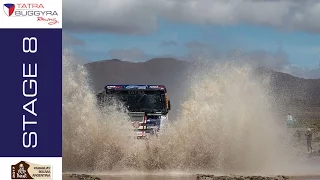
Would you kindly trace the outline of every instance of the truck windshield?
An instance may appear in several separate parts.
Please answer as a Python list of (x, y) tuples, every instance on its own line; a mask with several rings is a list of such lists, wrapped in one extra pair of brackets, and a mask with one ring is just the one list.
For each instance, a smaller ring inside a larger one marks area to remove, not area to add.
[(152, 90), (151, 91), (145, 90), (110, 90), (112, 91), (107, 91), (107, 96), (112, 98), (116, 98), (124, 103), (128, 110), (132, 112), (162, 112), (165, 110), (165, 106), (164, 91), (156, 90), (158, 91)]

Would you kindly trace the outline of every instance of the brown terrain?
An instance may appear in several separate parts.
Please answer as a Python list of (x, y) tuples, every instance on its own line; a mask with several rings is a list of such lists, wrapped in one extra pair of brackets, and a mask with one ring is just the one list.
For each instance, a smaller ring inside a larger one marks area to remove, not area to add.
[(65, 174), (63, 177), (64, 180), (118, 180), (319, 180), (320, 178), (319, 176), (284, 176), (280, 175), (276, 176), (238, 176), (234, 175), (222, 176), (206, 175), (202, 174), (183, 176), (166, 176), (148, 175), (142, 176), (138, 175), (132, 176), (117, 176), (99, 175), (101, 176), (82, 174)]
[[(173, 116), (177, 114), (180, 103), (183, 98), (185, 90), (188, 88), (188, 79), (192, 78), (192, 73), (198, 66), (206, 67), (205, 64), (182, 61), (170, 58), (158, 58), (143, 62), (136, 63), (123, 61), (115, 59), (89, 63), (85, 65), (88, 71), (93, 90), (97, 92), (103, 89), (106, 84), (162, 84), (167, 87), (173, 110), (172, 112)], [(314, 127), (315, 130), (320, 129), (320, 79), (306, 79), (295, 77), (291, 75), (275, 71), (265, 68), (256, 68), (254, 72), (255, 77), (260, 78), (269, 77), (271, 81), (271, 85), (269, 90), (276, 99), (275, 103), (284, 117), (290, 112), (298, 121), (296, 128)], [(130, 179), (153, 180), (182, 179), (187, 180), (196, 179), (200, 180), (233, 179), (303, 179), (320, 179), (319, 176), (292, 177), (280, 176), (269, 177), (255, 176), (237, 176), (233, 175), (225, 176), (201, 175), (184, 176), (180, 177), (152, 176), (118, 176), (75, 174), (65, 174), (63, 179), (68, 180), (78, 179), (105, 180), (126, 180)], [(320, 133), (317, 133), (319, 137), (315, 137), (315, 141), (320, 141)]]
[[(173, 109), (173, 115), (183, 96), (183, 89), (188, 87), (187, 81), (191, 74), (190, 72), (197, 66), (199, 66), (199, 63), (195, 63), (177, 60), (172, 58), (156, 58), (145, 62), (138, 62), (138, 63), (122, 61), (117, 59), (101, 61), (89, 63), (85, 65), (88, 69), (93, 87), (95, 91), (102, 90), (106, 84), (162, 84), (167, 86), (170, 98), (171, 98)], [(309, 126), (310, 122), (313, 125), (318, 124), (318, 120), (320, 120), (320, 79), (306, 79), (295, 77), (291, 75), (275, 71), (265, 68), (256, 68), (255, 76), (260, 77), (271, 76), (271, 88), (270, 90), (277, 100), (277, 103), (282, 106), (281, 111), (284, 115), (290, 112), (295, 118), (299, 120), (300, 126)]]

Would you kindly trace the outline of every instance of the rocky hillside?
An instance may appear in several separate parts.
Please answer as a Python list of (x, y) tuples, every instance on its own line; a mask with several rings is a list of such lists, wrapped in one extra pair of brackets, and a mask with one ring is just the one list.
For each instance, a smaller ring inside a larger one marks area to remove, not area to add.
[[(93, 86), (96, 91), (103, 89), (106, 84), (163, 84), (167, 86), (172, 102), (172, 107), (177, 107), (183, 95), (181, 89), (185, 88), (189, 74), (189, 70), (195, 66), (194, 63), (182, 61), (170, 58), (158, 58), (143, 62), (138, 62), (138, 63), (122, 61), (117, 59), (94, 62), (85, 65), (89, 71)], [(291, 75), (264, 68), (258, 68), (256, 71), (256, 75), (262, 77), (266, 76), (271, 77), (272, 91), (280, 102), (285, 102), (284, 106), (288, 107), (283, 111), (294, 111), (298, 115), (305, 116), (306, 112), (310, 117), (307, 118), (320, 118), (320, 114), (319, 110), (320, 104), (320, 79), (306, 79), (295, 77)]]

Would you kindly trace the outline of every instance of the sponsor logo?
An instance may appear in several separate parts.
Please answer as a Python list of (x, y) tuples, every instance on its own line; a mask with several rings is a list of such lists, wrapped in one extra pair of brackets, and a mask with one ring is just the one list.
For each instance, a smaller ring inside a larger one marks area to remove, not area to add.
[(133, 127), (135, 128), (139, 128), (140, 127), (140, 123), (138, 121), (134, 121), (136, 122), (133, 122)]
[(59, 21), (55, 18), (50, 18), (38, 17), (37, 21), (47, 22), (49, 25), (53, 25), (59, 23)]
[(49, 25), (53, 25), (59, 23), (57, 19), (58, 15), (57, 11), (50, 10), (43, 5), (44, 4), (32, 3), (17, 3), (15, 4), (7, 3), (3, 5), (4, 13), (9, 17), (35, 17), (38, 23), (39, 22), (45, 22), (49, 24)]
[(49, 165), (40, 165), (31, 163), (24, 161), (20, 161), (20, 162), (16, 164), (11, 166), (11, 178), (12, 180), (17, 179), (37, 179), (52, 180), (52, 167)]
[(133, 85), (129, 86), (126, 86), (126, 89), (146, 89), (146, 86), (138, 86)]
[(6, 3), (8, 4), (4, 4), (3, 7), (4, 13), (9, 17), (14, 13), (15, 9), (15, 5), (14, 4)]

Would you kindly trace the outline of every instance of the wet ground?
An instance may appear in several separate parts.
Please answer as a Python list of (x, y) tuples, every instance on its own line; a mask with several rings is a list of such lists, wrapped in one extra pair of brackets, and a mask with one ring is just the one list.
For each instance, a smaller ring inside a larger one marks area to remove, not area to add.
[(172, 176), (168, 175), (102, 175), (98, 176), (94, 175), (87, 176), (83, 174), (81, 175), (65, 175), (63, 178), (63, 180), (79, 180), (77, 179), (86, 180), (196, 180), (198, 176), (194, 175), (176, 175)]
[[(111, 174), (106, 175), (104, 174), (93, 174), (95, 175), (80, 173), (75, 174), (73, 173), (65, 173), (63, 176), (63, 180), (288, 180), (286, 179), (293, 180), (320, 180), (320, 156), (316, 155), (311, 158), (308, 158), (306, 162), (309, 165), (308, 168), (311, 172), (304, 172), (304, 175), (298, 176), (285, 176), (281, 175), (269, 176), (242, 176), (230, 175), (226, 176), (224, 175), (200, 174), (196, 174), (178, 173), (174, 172), (170, 173), (148, 174), (134, 172), (130, 172)], [(301, 167), (305, 166), (307, 164), (301, 164)], [(314, 175), (307, 175), (309, 174), (316, 174)]]
[[(306, 157), (305, 161), (302, 161), (301, 167), (308, 167), (309, 171), (304, 173), (304, 175), (298, 176), (285, 176), (281, 175), (271, 176), (237, 176), (233, 175), (225, 176), (220, 176), (208, 174), (195, 174), (173, 173), (162, 173), (154, 175), (132, 172), (121, 173), (105, 175), (99, 174), (94, 174), (94, 175), (78, 173), (79, 174), (67, 173), (63, 175), (63, 180), (288, 180), (320, 180), (320, 143), (314, 143), (314, 147), (315, 151), (312, 153), (306, 153), (305, 156)], [(317, 175), (307, 175), (312, 173)]]
[[(286, 179), (293, 180), (320, 180), (320, 152), (316, 151), (311, 154), (306, 154), (306, 158), (308, 156), (310, 157), (305, 159), (305, 162), (301, 162), (298, 167), (302, 167), (306, 168), (311, 171), (302, 171), (305, 175), (297, 176), (285, 176), (281, 175), (271, 176), (238, 176), (232, 175), (224, 176), (220, 176), (208, 174), (196, 174), (178, 173), (174, 172), (170, 173), (148, 174), (134, 172), (130, 172), (111, 174), (107, 175), (103, 174), (96, 174), (92, 175), (90, 174), (76, 173), (78, 174), (70, 173), (65, 173), (63, 176), (63, 180), (288, 180)], [(314, 175), (307, 175), (309, 174), (316, 174)]]
[(197, 175), (97, 175), (75, 174), (65, 174), (63, 178), (63, 180), (113, 180), (285, 180), (289, 179), (290, 180), (320, 180), (320, 175), (318, 176), (268, 176), (270, 177), (264, 176), (231, 176), (233, 175), (228, 176), (224, 176), (204, 175), (201, 174)]

